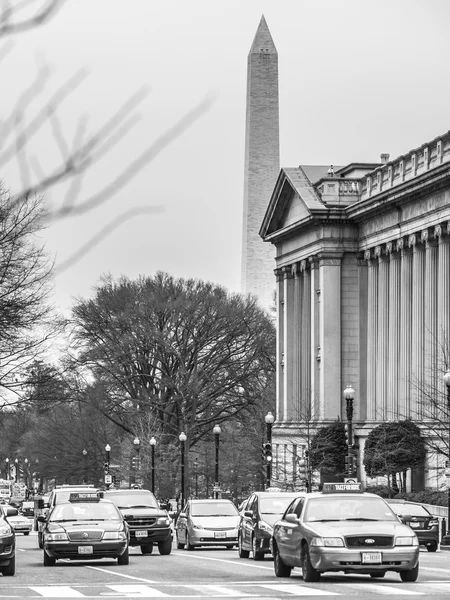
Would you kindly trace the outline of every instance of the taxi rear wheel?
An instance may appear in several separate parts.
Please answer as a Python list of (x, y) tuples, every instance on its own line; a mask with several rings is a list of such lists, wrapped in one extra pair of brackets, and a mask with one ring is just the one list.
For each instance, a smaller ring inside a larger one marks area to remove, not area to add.
[(427, 551), (430, 552), (436, 552), (437, 550), (437, 542), (432, 542), (431, 544), (427, 545)]
[(278, 549), (274, 547), (274, 569), (276, 577), (289, 577), (291, 574), (291, 567), (288, 567), (282, 560), (279, 553)]
[(306, 545), (303, 549), (302, 562), (303, 580), (306, 582), (315, 582), (319, 581), (320, 577), (320, 573), (312, 566), (310, 558), (309, 549)]
[(186, 549), (189, 551), (193, 551), (195, 547), (195, 546), (190, 543), (189, 535), (187, 533), (186, 536)]
[(48, 555), (44, 549), (44, 555), (43, 562), (44, 566), (54, 566), (56, 562), (56, 560)]
[(40, 549), (43, 549), (43, 537), (42, 532), (38, 532), (38, 545)]
[(246, 550), (243, 548), (242, 535), (239, 535), (238, 542), (238, 554), (240, 558), (249, 558), (250, 551)]
[(403, 582), (414, 582), (417, 580), (419, 572), (419, 564), (417, 564), (415, 568), (407, 571), (401, 571), (400, 573), (400, 577)]
[(118, 558), (118, 565), (128, 565), (129, 563), (129, 551), (128, 546), (124, 553), (120, 556)]
[(149, 544), (151, 545), (143, 545), (139, 548), (141, 548), (141, 553), (144, 555), (148, 554), (152, 554), (153, 550), (153, 544)]
[(264, 554), (265, 553), (260, 550), (259, 543), (256, 537), (257, 536), (253, 536), (252, 541), (252, 548), (253, 560), (258, 561), (263, 560), (264, 558)]
[(14, 576), (15, 574), (15, 555), (14, 557), (10, 559), (10, 561), (8, 565), (3, 567), (0, 569), (4, 577), (5, 576)]
[(162, 542), (158, 542), (158, 548), (160, 555), (168, 555), (171, 553), (172, 545), (172, 539), (171, 537), (166, 540)]

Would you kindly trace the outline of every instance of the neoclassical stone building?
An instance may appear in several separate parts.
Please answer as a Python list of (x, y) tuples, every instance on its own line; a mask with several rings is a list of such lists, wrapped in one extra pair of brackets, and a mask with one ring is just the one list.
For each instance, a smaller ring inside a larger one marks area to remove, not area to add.
[[(305, 429), (346, 417), (343, 390), (348, 383), (355, 389), (354, 418), (356, 439), (362, 455), (366, 438), (371, 428), (384, 421), (411, 417), (425, 423), (423, 385), (444, 395), (445, 350), (450, 328), (450, 136), (449, 132), (393, 160), (384, 154), (378, 164), (354, 163), (344, 167), (301, 166), (281, 170), (260, 230), (262, 238), (276, 247), (278, 357), (277, 394), (277, 419), (273, 431), (275, 477), (295, 476), (294, 464), (305, 448)], [(435, 486), (442, 466), (436, 457), (429, 457), (421, 473), (414, 473), (413, 488), (425, 484)], [(366, 479), (362, 468), (359, 477)]]

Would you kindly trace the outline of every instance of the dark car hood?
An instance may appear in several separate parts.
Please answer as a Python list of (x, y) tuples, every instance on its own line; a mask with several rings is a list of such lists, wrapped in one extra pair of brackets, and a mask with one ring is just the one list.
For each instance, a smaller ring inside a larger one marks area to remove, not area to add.
[(130, 507), (119, 507), (118, 505), (119, 510), (125, 518), (134, 516), (138, 518), (141, 517), (146, 517), (151, 516), (156, 518), (161, 517), (168, 517), (167, 512), (160, 509), (145, 507), (136, 508)]
[(47, 529), (50, 533), (61, 527), (67, 532), (72, 531), (94, 530), (115, 531), (119, 531), (123, 529), (123, 525), (122, 521), (106, 520), (76, 520), (78, 521), (56, 522), (50, 522)]

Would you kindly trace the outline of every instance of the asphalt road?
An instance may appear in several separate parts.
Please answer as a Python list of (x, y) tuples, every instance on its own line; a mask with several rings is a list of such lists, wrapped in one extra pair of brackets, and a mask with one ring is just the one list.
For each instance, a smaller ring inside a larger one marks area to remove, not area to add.
[(236, 598), (272, 600), (277, 599), (316, 598), (324, 596), (365, 599), (400, 597), (404, 600), (425, 596), (450, 599), (450, 552), (429, 553), (421, 550), (420, 575), (416, 583), (403, 584), (398, 574), (387, 574), (383, 580), (374, 580), (368, 576), (324, 575), (319, 583), (303, 583), (300, 569), (295, 569), (289, 579), (276, 578), (273, 571), (273, 560), (267, 557), (261, 562), (256, 562), (251, 559), (239, 559), (237, 550), (217, 549), (199, 549), (191, 552), (174, 548), (171, 555), (160, 556), (156, 547), (152, 555), (142, 555), (139, 549), (131, 549), (129, 566), (118, 566), (116, 561), (106, 560), (83, 562), (58, 561), (54, 567), (43, 567), (43, 551), (38, 548), (35, 533), (28, 536), (17, 535), (16, 575), (12, 577), (0, 577), (0, 598), (151, 598), (190, 599)]

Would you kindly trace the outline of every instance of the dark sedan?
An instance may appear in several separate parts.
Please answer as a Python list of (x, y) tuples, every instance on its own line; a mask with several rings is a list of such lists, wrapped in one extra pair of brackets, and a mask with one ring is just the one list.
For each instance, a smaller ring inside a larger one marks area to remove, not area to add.
[(419, 540), (419, 544), (425, 546), (429, 552), (436, 552), (439, 541), (439, 522), (438, 518), (432, 515), (425, 507), (420, 504), (412, 503), (403, 500), (393, 499), (387, 501), (394, 512), (398, 515), (402, 522), (409, 526), (416, 534)]

